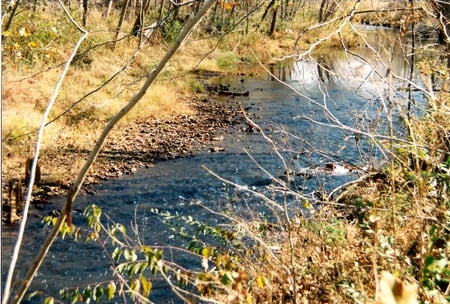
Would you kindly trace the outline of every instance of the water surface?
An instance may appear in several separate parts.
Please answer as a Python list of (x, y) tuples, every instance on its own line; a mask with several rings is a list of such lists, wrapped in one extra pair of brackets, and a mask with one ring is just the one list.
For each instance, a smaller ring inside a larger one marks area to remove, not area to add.
[[(139, 241), (148, 245), (163, 246), (184, 246), (151, 210), (176, 212), (213, 224), (223, 221), (199, 206), (199, 202), (215, 210), (233, 210), (237, 212), (248, 209), (264, 210), (264, 204), (247, 193), (240, 191), (210, 175), (202, 166), (205, 166), (227, 180), (270, 196), (272, 178), (259, 167), (263, 167), (274, 177), (282, 179), (286, 170), (298, 171), (303, 168), (320, 168), (330, 162), (366, 168), (387, 160), (382, 150), (369, 137), (358, 135), (355, 130), (388, 134), (389, 104), (395, 100), (396, 106), (393, 111), (394, 134), (402, 137), (401, 112), (407, 105), (407, 96), (394, 89), (406, 85), (401, 81), (383, 82), (389, 71), (407, 79), (409, 75), (408, 57), (380, 31), (368, 31), (368, 37), (382, 54), (389, 53), (388, 59), (375, 56), (369, 48), (361, 46), (358, 57), (348, 52), (337, 51), (315, 58), (301, 58), (287, 69), (273, 69), (274, 74), (257, 79), (221, 79), (212, 81), (230, 84), (230, 90), (249, 90), (249, 96), (220, 101), (235, 107), (242, 106), (251, 118), (277, 146), (277, 150), (260, 134), (244, 123), (216, 135), (223, 138), (212, 145), (220, 152), (201, 151), (188, 158), (159, 162), (151, 168), (140, 170), (133, 175), (112, 179), (99, 186), (95, 195), (80, 195), (75, 204), (74, 224), (83, 227), (85, 220), (81, 213), (88, 204), (97, 204), (111, 220), (124, 224), (130, 232), (132, 224), (137, 228)], [(82, 286), (112, 279), (109, 254), (97, 243), (65, 240), (57, 240), (32, 285), (30, 291), (41, 290), (56, 297), (60, 288)], [(15, 278), (22, 278), (48, 231), (42, 228), (39, 216), (63, 204), (65, 198), (56, 199), (42, 212), (32, 211)], [(296, 190), (304, 196), (314, 197), (316, 189), (330, 190), (358, 177), (357, 172), (343, 175), (319, 174), (310, 178), (296, 177)], [(6, 278), (16, 227), (2, 227), (2, 278)], [(155, 280), (151, 300), (160, 303), (178, 302), (161, 280)], [(179, 253), (173, 255), (167, 250), (165, 258), (192, 267), (200, 267), (199, 262)], [(302, 213), (301, 206), (294, 196), (288, 203), (291, 213)], [(423, 100), (423, 95), (416, 93), (416, 100)], [(280, 77), (284, 83), (275, 80)]]

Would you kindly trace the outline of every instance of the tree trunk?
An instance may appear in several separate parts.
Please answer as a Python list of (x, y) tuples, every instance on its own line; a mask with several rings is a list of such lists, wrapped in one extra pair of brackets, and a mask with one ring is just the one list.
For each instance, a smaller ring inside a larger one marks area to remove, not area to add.
[(158, 20), (161, 20), (163, 16), (164, 0), (161, 0), (160, 4), (159, 13)]
[(3, 31), (8, 31), (8, 30), (12, 23), (13, 18), (15, 15), (16, 11), (18, 7), (21, 2), (21, 0), (17, 0), (14, 5), (11, 9), (11, 12), (9, 18), (7, 22), (2, 30)]
[(446, 20), (445, 27), (445, 31), (446, 35), (445, 39), (447, 46), (447, 68), (449, 68), (450, 69), (450, 23), (450, 2), (441, 2), (440, 5), (441, 9), (441, 13), (442, 13)]
[[(450, 69), (450, 1), (441, 1), (433, 0), (431, 2), (434, 8), (437, 13), (439, 19), (443, 19), (442, 22), (439, 22), (441, 26), (441, 35), (443, 40), (446, 45), (447, 51), (447, 69)], [(450, 90), (450, 82), (448, 79), (444, 84), (444, 90)]]
[(337, 5), (340, 0), (322, 0), (319, 11), (319, 23), (325, 22), (327, 19), (335, 13), (335, 10)]
[(137, 4), (137, 0), (132, 0), (130, 12), (130, 16), (135, 16), (136, 14)]
[(273, 36), (275, 30), (277, 17), (278, 9), (278, 7), (274, 7), (276, 8), (273, 8), (272, 17), (272, 19), (269, 31), (269, 36)]
[(108, 0), (108, 2), (107, 9), (105, 14), (105, 18), (108, 18), (110, 14), (112, 8), (113, 0)]
[(150, 4), (150, 0), (143, 0), (140, 7), (139, 14), (136, 18), (133, 28), (133, 35), (137, 37), (139, 34), (139, 44), (141, 44), (143, 39), (143, 35), (144, 31), (143, 31), (145, 20), (145, 15), (149, 8)]
[[(207, 0), (196, 16), (189, 20), (173, 44), (159, 63), (156, 68), (149, 72), (146, 80), (141, 88), (129, 101), (123, 108), (112, 117), (106, 125), (97, 141), (86, 162), (80, 171), (69, 192), (66, 203), (61, 214), (51, 232), (33, 261), (32, 265), (20, 285), (13, 302), (16, 303), (21, 303), (24, 296), (41, 265), (64, 223), (65, 220), (69, 226), (72, 224), (72, 211), (73, 203), (79, 192), (89, 170), (95, 161), (107, 138), (110, 132), (121, 119), (132, 110), (135, 106), (142, 98), (160, 73), (179, 48), (186, 38), (200, 21), (210, 8), (217, 0)], [(3, 295), (7, 302), (8, 295)]]
[(274, 6), (275, 2), (275, 0), (272, 0), (267, 7), (263, 14), (261, 18), (261, 21), (263, 21), (272, 7)]
[(88, 9), (88, 0), (83, 0), (82, 3), (83, 12), (82, 21), (83, 26), (86, 27), (87, 23)]
[(122, 25), (126, 15), (126, 13), (130, 0), (126, 0), (126, 1), (122, 9), (118, 25), (116, 29), (116, 33), (114, 41), (113, 50), (116, 48), (117, 43)]

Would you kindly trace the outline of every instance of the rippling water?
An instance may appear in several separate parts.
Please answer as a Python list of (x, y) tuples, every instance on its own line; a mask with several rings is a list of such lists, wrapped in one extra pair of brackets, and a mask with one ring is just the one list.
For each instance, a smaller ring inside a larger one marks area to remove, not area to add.
[[(150, 210), (154, 208), (163, 211), (176, 212), (214, 223), (219, 220), (198, 206), (198, 201), (216, 210), (229, 205), (230, 197), (234, 196), (257, 208), (262, 208), (250, 195), (236, 194), (233, 189), (203, 170), (202, 165), (233, 182), (267, 194), (271, 180), (258, 166), (263, 167), (276, 177), (282, 177), (286, 169), (315, 168), (330, 162), (350, 164), (357, 166), (370, 166), (383, 160), (383, 153), (362, 135), (357, 141), (353, 131), (333, 127), (340, 123), (350, 127), (387, 133), (386, 121), (387, 117), (385, 96), (389, 88), (380, 81), (380, 75), (386, 72), (385, 66), (378, 57), (368, 62), (352, 55), (332, 52), (315, 61), (307, 60), (296, 61), (288, 70), (276, 69), (274, 75), (261, 79), (221, 79), (220, 82), (229, 82), (231, 90), (249, 90), (249, 97), (237, 97), (231, 101), (223, 101), (237, 107), (241, 103), (254, 121), (260, 125), (266, 134), (278, 144), (280, 154), (290, 168), (285, 168), (273, 149), (258, 132), (250, 132), (245, 124), (219, 134), (223, 139), (214, 144), (225, 150), (215, 153), (203, 150), (192, 157), (161, 162), (151, 168), (139, 171), (133, 175), (110, 180), (99, 186), (95, 195), (80, 195), (75, 204), (74, 225), (83, 226), (85, 221), (80, 212), (88, 205), (95, 203), (113, 220), (123, 223), (130, 229), (132, 223), (137, 224), (141, 241), (150, 245), (182, 245)], [(57, 295), (60, 288), (81, 286), (111, 279), (110, 263), (106, 252), (95, 242), (88, 243), (57, 240), (32, 285), (30, 290), (42, 290), (52, 295)], [(39, 249), (47, 231), (40, 222), (40, 212), (34, 210), (30, 219), (16, 277), (21, 279), (30, 264), (30, 260)], [(320, 186), (330, 189), (356, 178), (357, 174), (337, 175), (324, 174), (308, 180), (299, 180), (299, 190), (306, 194), (310, 193)], [(2, 231), (2, 278), (6, 278), (16, 228), (4, 227)], [(178, 302), (164, 284), (156, 279), (151, 299), (158, 303)], [(405, 57), (395, 48), (395, 61), (389, 63), (394, 72), (406, 76), (408, 68)], [(176, 262), (196, 267), (196, 261), (186, 261), (186, 256), (177, 254), (172, 257)], [(44, 213), (63, 204), (62, 198), (53, 200), (53, 206), (48, 206)], [(400, 120), (397, 116), (395, 123), (397, 135), (401, 136)], [(282, 77), (286, 84), (275, 81), (273, 76)], [(402, 103), (403, 95), (396, 93), (394, 97)], [(239, 202), (234, 201), (234, 208), (239, 209)], [(244, 149), (256, 160), (257, 164), (248, 156)], [(294, 202), (291, 206), (293, 213), (297, 207)], [(373, 32), (374, 40), (378, 40), (377, 32)], [(417, 99), (423, 98), (418, 94)]]

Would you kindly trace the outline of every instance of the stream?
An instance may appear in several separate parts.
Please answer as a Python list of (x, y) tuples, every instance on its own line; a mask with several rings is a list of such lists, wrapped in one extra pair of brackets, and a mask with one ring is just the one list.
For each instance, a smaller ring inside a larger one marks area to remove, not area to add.
[[(389, 102), (385, 98), (390, 94), (398, 106), (392, 111), (394, 134), (399, 137), (403, 136), (400, 113), (407, 107), (407, 93), (390, 89), (406, 87), (404, 82), (395, 81), (389, 86), (380, 80), (386, 76), (390, 68), (393, 74), (409, 78), (409, 66), (403, 50), (391, 41), (394, 31), (367, 28), (367, 37), (382, 54), (387, 49), (391, 56), (387, 66), (366, 47), (356, 50), (358, 56), (340, 51), (333, 51), (314, 60), (299, 60), (289, 64), (269, 66), (271, 72), (256, 78), (213, 79), (208, 81), (223, 84), (231, 91), (249, 91), (249, 96), (239, 96), (220, 101), (234, 107), (242, 106), (251, 118), (276, 145), (277, 150), (253, 127), (244, 123), (219, 133), (212, 149), (195, 153), (192, 157), (158, 162), (151, 168), (139, 170), (133, 175), (126, 175), (106, 182), (98, 187), (95, 195), (80, 195), (76, 201), (73, 221), (76, 226), (86, 226), (82, 211), (89, 204), (97, 204), (112, 220), (124, 224), (130, 232), (132, 223), (138, 226), (140, 242), (156, 246), (184, 246), (150, 209), (175, 212), (214, 224), (221, 221), (200, 207), (199, 203), (215, 210), (232, 209), (236, 212), (248, 207), (262, 212), (264, 205), (250, 194), (237, 190), (208, 173), (203, 166), (230, 181), (266, 195), (270, 195), (273, 177), (283, 179), (286, 172), (303, 173), (295, 177), (296, 187), (304, 196), (313, 198), (318, 188), (328, 192), (345, 183), (357, 179), (364, 171), (382, 164), (387, 159), (382, 150), (369, 137), (354, 131), (375, 132), (388, 135)], [(30, 291), (41, 290), (57, 297), (61, 288), (83, 286), (109, 280), (112, 276), (108, 256), (98, 243), (57, 239), (31, 286)], [(22, 278), (48, 232), (42, 225), (39, 214), (31, 214), (15, 277)], [(16, 227), (2, 227), (2, 292), (15, 239)], [(161, 280), (154, 280), (150, 299), (157, 303), (180, 303)], [(165, 253), (165, 258), (190, 267), (201, 267), (198, 261), (193, 262), (183, 255), (170, 256), (170, 250)], [(352, 169), (344, 172), (319, 171), (332, 164)], [(304, 212), (294, 198), (287, 204), (292, 214)], [(65, 198), (57, 198), (43, 211), (43, 215), (57, 206), (62, 206)], [(415, 100), (425, 100), (420, 92), (415, 92)], [(28, 303), (39, 303), (43, 298), (35, 297)]]

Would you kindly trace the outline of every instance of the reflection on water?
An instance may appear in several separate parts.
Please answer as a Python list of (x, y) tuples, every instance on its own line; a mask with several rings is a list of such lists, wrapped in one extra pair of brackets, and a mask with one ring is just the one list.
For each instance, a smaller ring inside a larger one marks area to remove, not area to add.
[(365, 88), (366, 91), (373, 91), (378, 86), (383, 83), (390, 73), (402, 78), (407, 79), (409, 75), (411, 56), (410, 54), (405, 54), (405, 46), (404, 41), (401, 41), (397, 32), (391, 29), (382, 29), (375, 27), (363, 26), (364, 31), (360, 32), (366, 43), (350, 50), (339, 49), (333, 48), (328, 52), (315, 56), (308, 56), (294, 62), (292, 66), (284, 66), (276, 72), (276, 68), (272, 66), (272, 71), (280, 79), (284, 81), (289, 80), (296, 80), (302, 88), (313, 88), (324, 83), (334, 83), (350, 89), (358, 89)]
[[(326, 56), (320, 57), (318, 68), (321, 68), (321, 62), (326, 62), (329, 69), (329, 75), (336, 80), (350, 80), (350, 85), (355, 85), (358, 87), (367, 83), (372, 84), (380, 83), (391, 73), (404, 78), (408, 78), (410, 56), (404, 54), (403, 43), (399, 39), (397, 32), (393, 30), (385, 29), (382, 31), (375, 29), (370, 30), (366, 30), (364, 34), (366, 40), (369, 41), (368, 45), (361, 46), (351, 51), (345, 52), (331, 52)], [(340, 75), (335, 77), (333, 75)]]
[[(237, 97), (232, 101), (227, 101), (228, 105), (237, 107), (241, 103), (250, 116), (279, 147), (279, 152), (287, 164), (287, 169), (264, 138), (255, 132), (248, 132), (247, 126), (243, 125), (222, 134), (224, 139), (216, 144), (225, 150), (219, 153), (201, 152), (190, 158), (160, 162), (152, 168), (139, 171), (134, 175), (111, 180), (100, 186), (95, 196), (81, 195), (76, 203), (77, 210), (74, 215), (74, 223), (83, 227), (84, 219), (80, 212), (88, 205), (95, 203), (113, 220), (123, 223), (131, 230), (132, 223), (137, 226), (141, 240), (150, 245), (186, 245), (161, 224), (160, 219), (150, 212), (151, 208), (178, 213), (215, 224), (220, 220), (198, 206), (197, 201), (213, 209), (226, 208), (236, 213), (247, 209), (264, 211), (264, 204), (247, 193), (237, 191), (208, 174), (201, 166), (206, 166), (221, 176), (233, 182), (278, 199), (271, 190), (272, 179), (259, 168), (265, 168), (273, 177), (283, 177), (286, 170), (322, 167), (328, 163), (350, 164), (361, 167), (380, 162), (384, 157), (382, 152), (369, 137), (358, 134), (355, 130), (367, 132), (387, 132), (387, 114), (384, 101), (386, 85), (383, 79), (389, 71), (406, 78), (408, 74), (408, 57), (404, 56), (393, 32), (388, 35), (376, 31), (368, 31), (367, 38), (374, 42), (373, 47), (361, 47), (353, 53), (334, 51), (315, 59), (297, 61), (288, 69), (273, 70), (286, 84), (268, 79), (246, 79), (242, 82), (235, 80), (231, 81), (231, 90), (244, 89), (250, 91), (250, 97)], [(50, 254), (32, 285), (30, 290), (42, 290), (56, 296), (60, 288), (83, 286), (100, 281), (106, 281), (112, 277), (111, 262), (108, 256), (98, 244), (58, 240), (52, 248)], [(39, 248), (47, 232), (41, 225), (39, 217), (41, 213), (34, 210), (35, 216), (31, 216), (23, 250), (18, 266), (17, 279), (22, 278), (32, 258)], [(312, 198), (317, 187), (330, 190), (357, 177), (357, 173), (344, 175), (319, 174), (311, 177), (297, 176), (294, 185), (299, 193)], [(15, 232), (13, 228), (2, 229), (2, 278), (6, 277)], [(151, 299), (158, 303), (172, 303), (176, 301), (162, 281), (155, 280)], [(166, 257), (184, 265), (199, 267), (198, 261), (187, 260), (186, 256), (167, 253)], [(291, 196), (288, 205), (292, 213), (300, 212), (300, 203)], [(45, 207), (44, 214), (63, 203), (62, 198), (54, 201), (54, 205)], [(399, 115), (395, 123), (397, 136), (402, 136), (401, 121)], [(371, 53), (372, 48), (378, 50), (378, 55)], [(243, 148), (255, 159), (250, 159)]]

